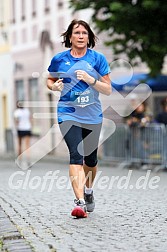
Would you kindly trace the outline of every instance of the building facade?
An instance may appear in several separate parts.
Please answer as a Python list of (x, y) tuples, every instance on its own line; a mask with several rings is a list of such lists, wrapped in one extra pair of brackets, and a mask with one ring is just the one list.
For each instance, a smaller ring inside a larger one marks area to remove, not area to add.
[[(56, 112), (55, 106), (57, 98), (54, 93), (48, 90), (46, 86), (46, 80), (47, 68), (53, 55), (65, 49), (61, 43), (62, 40), (61, 35), (67, 28), (72, 19), (82, 19), (90, 23), (92, 27), (91, 20), (92, 10), (82, 10), (73, 14), (72, 9), (69, 8), (69, 0), (32, 0), (28, 1), (24, 0), (1, 0), (0, 3), (0, 115), (2, 119), (0, 125), (0, 152), (6, 151), (7, 145), (7, 132), (10, 141), (10, 133), (12, 133), (16, 149), (16, 132), (13, 120), (13, 113), (16, 107), (17, 100), (24, 100), (34, 116), (33, 123), (33, 128), (34, 142), (44, 137), (55, 122)], [(110, 64), (113, 60), (113, 53), (111, 48), (103, 46), (106, 38), (106, 34), (101, 34), (95, 49), (103, 53)], [(55, 139), (59, 138), (59, 133), (56, 133), (56, 138), (52, 133), (48, 135), (47, 145), (55, 146)], [(149, 70), (143, 65), (133, 70), (139, 72), (146, 72)], [(120, 119), (114, 110), (107, 112), (112, 114), (112, 118)], [(118, 107), (120, 103), (117, 99)]]
[[(5, 87), (5, 89), (1, 88), (1, 102), (5, 107), (0, 112), (3, 113), (3, 122), (0, 130), (2, 145), (2, 151), (5, 151), (5, 146), (6, 142), (5, 135), (5, 129), (9, 128), (12, 131), (15, 149), (17, 144), (16, 139), (16, 132), (13, 120), (13, 113), (16, 107), (16, 102), (23, 99), (33, 115), (37, 114), (33, 121), (33, 129), (34, 141), (42, 138), (48, 131), (55, 122), (56, 107), (52, 106), (57, 97), (46, 88), (46, 76), (47, 68), (53, 55), (65, 49), (61, 43), (62, 39), (60, 34), (65, 31), (72, 19), (78, 18), (90, 22), (91, 18), (92, 10), (83, 10), (73, 14), (71, 9), (69, 7), (69, 0), (32, 0), (28, 1), (24, 0), (4, 0), (3, 3), (8, 12), (6, 16), (2, 3), (1, 10), (4, 14), (7, 20), (10, 40), (9, 45), (5, 43), (5, 47), (1, 44), (0, 49), (6, 52), (6, 60), (11, 61), (6, 63), (6, 75), (4, 72), (4, 75), (9, 77), (4, 81), (1, 74), (1, 81), (0, 85)], [(107, 56), (109, 61), (111, 60), (111, 49), (103, 47), (103, 43), (100, 39), (97, 48)], [(52, 134), (48, 137), (47, 144), (54, 146), (56, 143)], [(3, 65), (4, 59), (4, 54), (1, 53), (0, 64)], [(7, 104), (7, 97), (11, 96)], [(10, 88), (11, 89), (7, 89), (7, 82)], [(1, 37), (5, 36), (1, 32)]]
[(10, 29), (10, 4), (9, 0), (4, 0), (0, 1), (0, 119), (1, 117), (0, 124), (0, 152), (2, 152), (9, 151), (13, 149), (13, 145), (11, 135), (11, 130), (13, 126), (13, 122), (11, 116), (13, 103), (12, 105), (13, 95), (13, 62), (11, 54), (11, 50)]

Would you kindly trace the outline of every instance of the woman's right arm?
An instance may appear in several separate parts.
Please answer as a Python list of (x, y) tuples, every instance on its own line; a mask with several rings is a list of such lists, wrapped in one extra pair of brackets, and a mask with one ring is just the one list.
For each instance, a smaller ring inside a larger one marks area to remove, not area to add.
[(53, 85), (57, 80), (57, 78), (55, 78), (49, 74), (48, 76), (47, 83), (47, 87), (51, 90), (53, 90)]
[(50, 90), (55, 91), (62, 91), (62, 90), (64, 87), (64, 85), (62, 81), (63, 79), (54, 78), (54, 77), (49, 74), (47, 81), (47, 86)]

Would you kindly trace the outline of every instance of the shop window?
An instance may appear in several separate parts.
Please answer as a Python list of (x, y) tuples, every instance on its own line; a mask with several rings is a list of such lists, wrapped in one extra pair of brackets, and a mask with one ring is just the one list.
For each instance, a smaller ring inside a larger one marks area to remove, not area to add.
[(21, 100), (23, 101), (25, 97), (24, 96), (24, 84), (23, 80), (16, 80), (15, 83), (15, 89), (16, 97), (16, 101)]

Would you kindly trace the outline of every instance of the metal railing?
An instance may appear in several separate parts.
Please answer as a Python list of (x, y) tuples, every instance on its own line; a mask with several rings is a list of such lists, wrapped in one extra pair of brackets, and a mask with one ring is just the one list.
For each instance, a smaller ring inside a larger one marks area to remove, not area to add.
[(116, 129), (112, 136), (111, 136), (104, 142), (103, 147), (103, 157), (105, 160), (122, 162), (122, 166), (131, 166), (131, 165), (140, 167), (144, 165), (151, 166), (155, 166), (161, 168), (167, 168), (167, 128), (162, 124), (150, 124), (143, 127), (141, 126), (128, 127), (125, 123), (120, 125), (117, 125)]

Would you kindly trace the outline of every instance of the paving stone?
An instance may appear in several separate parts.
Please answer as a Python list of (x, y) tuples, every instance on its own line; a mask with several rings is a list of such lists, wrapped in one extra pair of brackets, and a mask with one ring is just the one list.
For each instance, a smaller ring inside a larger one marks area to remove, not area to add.
[[(17, 239), (11, 240), (6, 237), (5, 244), (13, 252), (29, 252), (28, 245), (30, 244), (35, 252), (66, 252), (71, 251), (82, 252), (126, 252), (162, 252), (167, 251), (167, 231), (166, 227), (167, 219), (167, 213), (166, 209), (167, 201), (166, 193), (167, 185), (167, 172), (154, 173), (152, 170), (147, 181), (159, 175), (160, 180), (156, 189), (150, 189), (147, 184), (145, 189), (137, 189), (137, 180), (142, 185), (142, 177), (147, 175), (147, 171), (133, 169), (128, 188), (123, 188), (124, 181), (123, 176), (127, 177), (129, 170), (115, 167), (110, 167), (100, 166), (101, 175), (95, 184), (94, 192), (96, 201), (96, 208), (94, 212), (89, 214), (88, 218), (84, 219), (74, 219), (70, 214), (73, 204), (74, 195), (72, 189), (66, 185), (63, 189), (58, 189), (58, 183), (55, 179), (52, 189), (48, 191), (48, 184), (42, 192), (41, 185), (35, 189), (30, 188), (32, 178), (41, 179), (45, 176), (48, 171), (53, 172), (59, 170), (58, 179), (61, 176), (68, 176), (68, 165), (61, 163), (47, 162), (39, 162), (30, 170), (31, 172), (27, 186), (22, 186), (18, 189), (12, 189), (9, 185), (9, 178), (15, 172), (22, 171), (15, 167), (14, 162), (10, 161), (0, 162), (0, 171), (2, 175), (0, 179), (0, 201), (3, 211), (0, 210), (0, 225), (2, 224), (3, 229), (0, 228), (0, 238), (5, 232), (5, 228), (11, 238), (12, 230), (7, 220), (3, 220), (5, 211), (15, 225), (15, 238), (17, 232), (24, 237), (24, 244)], [(22, 180), (24, 185), (27, 171), (24, 171), (24, 175), (17, 176), (15, 183)], [(109, 180), (106, 187), (104, 181), (108, 178)], [(118, 177), (113, 184), (112, 179)], [(118, 181), (122, 177), (122, 182)]]
[(21, 252), (32, 252), (32, 248), (23, 238), (19, 232), (16, 227), (10, 220), (9, 216), (6, 215), (6, 214), (0, 206), (1, 219), (0, 217), (0, 241), (3, 243), (2, 248), (3, 250), (1, 251), (14, 252), (14, 251)]

